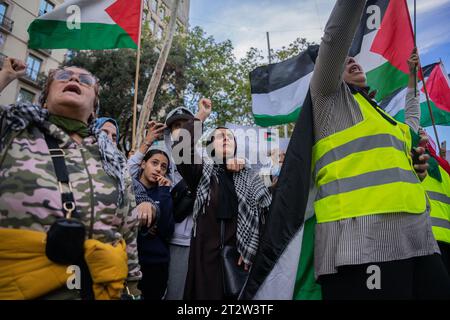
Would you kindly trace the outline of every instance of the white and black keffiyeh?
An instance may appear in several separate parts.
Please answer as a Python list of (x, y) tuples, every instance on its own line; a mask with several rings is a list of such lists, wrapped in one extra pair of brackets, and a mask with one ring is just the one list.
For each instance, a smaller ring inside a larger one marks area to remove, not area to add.
[[(259, 230), (261, 214), (263, 210), (268, 209), (271, 203), (271, 196), (268, 190), (260, 179), (250, 170), (246, 168), (232, 175), (238, 199), (237, 245), (237, 249), (244, 259), (245, 263), (250, 264), (256, 254), (259, 244)], [(218, 173), (218, 166), (213, 163), (211, 159), (205, 159), (203, 165), (203, 172), (197, 190), (193, 213), (194, 227), (193, 226), (194, 238), (196, 234), (197, 219), (199, 214), (206, 214), (206, 206), (210, 200), (210, 183), (212, 177), (217, 177)]]
[[(103, 167), (106, 173), (117, 180), (119, 192), (118, 202), (118, 206), (121, 207), (124, 199), (125, 185), (125, 180), (124, 173), (127, 169), (125, 156), (120, 152), (114, 144), (100, 128), (96, 129), (95, 130), (94, 121), (92, 121), (89, 127), (89, 131), (97, 140), (98, 145)], [(9, 128), (15, 131), (23, 130), (33, 123), (45, 130), (47, 129), (43, 126), (44, 122), (48, 120), (49, 116), (48, 110), (41, 107), (40, 106), (27, 103), (18, 103), (18, 104), (11, 106), (6, 113), (5, 118)]]

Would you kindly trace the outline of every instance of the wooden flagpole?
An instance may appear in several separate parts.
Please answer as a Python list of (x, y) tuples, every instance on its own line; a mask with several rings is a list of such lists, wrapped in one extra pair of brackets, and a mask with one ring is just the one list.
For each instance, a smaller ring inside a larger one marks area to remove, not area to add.
[(140, 22), (139, 27), (139, 33), (138, 44), (136, 64), (135, 78), (134, 87), (134, 92), (133, 111), (132, 134), (132, 144), (131, 151), (134, 152), (136, 147), (136, 135), (137, 113), (137, 106), (138, 98), (139, 82), (140, 64), (141, 52), (141, 48), (142, 26), (142, 20), (144, 5), (144, 0), (141, 0), (141, 6), (139, 22)]
[(173, 0), (173, 5), (171, 9), (171, 14), (168, 29), (165, 37), (164, 44), (157, 62), (154, 69), (143, 103), (138, 123), (137, 132), (138, 132), (137, 139), (137, 144), (139, 144), (143, 141), (144, 137), (145, 128), (150, 116), (153, 106), (154, 100), (162, 75), (171, 47), (175, 31), (178, 8), (180, 4), (181, 0)]

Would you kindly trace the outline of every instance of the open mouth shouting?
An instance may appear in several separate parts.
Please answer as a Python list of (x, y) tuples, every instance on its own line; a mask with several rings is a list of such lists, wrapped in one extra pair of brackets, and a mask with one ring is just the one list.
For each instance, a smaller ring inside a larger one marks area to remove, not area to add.
[(69, 84), (63, 88), (63, 93), (70, 92), (74, 93), (78, 95), (81, 95), (81, 89), (78, 85), (74, 84)]

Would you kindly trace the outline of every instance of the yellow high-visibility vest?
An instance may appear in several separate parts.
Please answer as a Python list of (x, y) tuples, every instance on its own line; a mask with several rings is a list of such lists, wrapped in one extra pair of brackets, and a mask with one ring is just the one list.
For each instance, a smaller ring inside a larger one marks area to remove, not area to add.
[(450, 244), (450, 176), (446, 171), (439, 166), (439, 170), (442, 177), (442, 182), (440, 182), (436, 179), (428, 175), (422, 183), (429, 197), (431, 206), (431, 211), (430, 213), (432, 225), (432, 230), (436, 240)]
[[(318, 223), (330, 222), (349, 218), (379, 214), (403, 212), (414, 214), (421, 214), (427, 211), (427, 202), (425, 190), (414, 170), (410, 153), (411, 147), (411, 137), (408, 125), (397, 122), (380, 108), (375, 109), (361, 94), (357, 93), (353, 96), (358, 103), (364, 119), (355, 125), (318, 141), (313, 148), (313, 162), (312, 169), (318, 191), (314, 206)], [(385, 118), (389, 118), (392, 123), (388, 122)]]

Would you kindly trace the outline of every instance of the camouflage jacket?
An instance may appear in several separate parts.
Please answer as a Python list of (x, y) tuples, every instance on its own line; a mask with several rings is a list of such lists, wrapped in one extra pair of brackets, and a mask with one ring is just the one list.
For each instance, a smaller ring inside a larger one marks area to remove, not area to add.
[[(67, 133), (53, 124), (45, 121), (41, 128), (31, 124), (25, 129), (21, 131), (15, 131), (8, 129), (3, 119), (0, 124), (0, 228), (6, 228), (25, 229), (46, 232), (57, 218), (63, 217), (61, 196), (53, 165), (43, 133), (46, 131), (59, 141), (59, 145), (66, 155), (65, 160), (77, 207), (88, 234), (91, 227), (91, 216), (94, 215), (93, 238), (100, 241), (113, 244), (123, 238), (127, 244), (129, 275), (129, 280), (136, 280), (141, 277), (136, 244), (138, 225), (137, 212), (131, 177), (128, 172), (125, 173), (126, 187), (123, 203), (119, 208), (117, 204), (118, 193), (116, 180), (108, 175), (103, 169), (98, 146), (94, 137), (86, 137), (80, 146), (74, 142)], [(0, 121), (7, 110), (5, 107), (0, 107)]]

